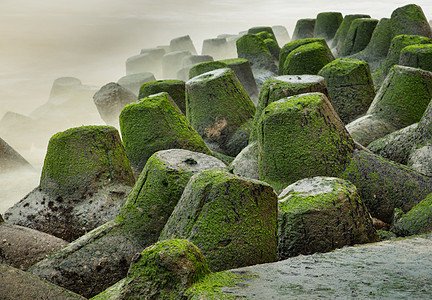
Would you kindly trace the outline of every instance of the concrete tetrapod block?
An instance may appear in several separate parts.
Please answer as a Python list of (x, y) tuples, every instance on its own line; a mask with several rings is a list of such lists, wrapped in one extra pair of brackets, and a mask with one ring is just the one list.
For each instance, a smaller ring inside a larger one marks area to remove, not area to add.
[(262, 32), (269, 34), (269, 37), (276, 41), (276, 38), (273, 30), (272, 27), (268, 26), (257, 26), (248, 29), (248, 34), (258, 34)]
[(170, 41), (170, 50), (171, 52), (180, 51), (189, 51), (192, 55), (196, 55), (198, 53), (197, 52), (193, 43), (192, 40), (189, 35), (179, 37), (175, 38)]
[(221, 38), (217, 38), (207, 39), (203, 40), (202, 51), (202, 55), (208, 55), (212, 56), (215, 60), (225, 59), (229, 57), (230, 52), (229, 51), (229, 46), (226, 38), (225, 38), (219, 37)]
[(337, 31), (343, 20), (343, 15), (339, 12), (322, 12), (317, 15), (314, 30), (314, 38), (323, 38), (327, 41), (331, 41), (334, 37)]
[(274, 62), (274, 59), (270, 51), (262, 38), (254, 34), (246, 34), (237, 40), (236, 44), (238, 57), (241, 58), (247, 59), (251, 64), (252, 69), (262, 69), (267, 70), (272, 72), (276, 72), (277, 68)]
[(229, 166), (229, 168), (233, 174), (246, 178), (254, 179), (259, 180), (258, 156), (258, 144), (256, 140), (244, 148), (235, 158)]
[(299, 40), (300, 39), (313, 38), (314, 36), (314, 31), (316, 19), (304, 18), (306, 19), (301, 19), (297, 20), (296, 25), (294, 29), (291, 41)]
[(161, 231), (181, 196), (186, 185), (192, 175), (202, 171), (215, 169), (226, 170), (224, 163), (214, 157), (203, 154), (180, 149), (172, 149), (157, 152), (150, 158), (128, 198), (119, 215), (116, 219), (90, 232), (44, 260), (33, 266), (29, 271), (56, 284), (70, 289), (86, 297), (91, 297), (101, 292), (126, 276), (131, 261), (135, 254), (156, 242)]
[(161, 241), (145, 249), (135, 257), (129, 269), (127, 277), (100, 294), (92, 298), (92, 300), (105, 299), (181, 299), (184, 292), (192, 285), (210, 273), (206, 260), (204, 256), (197, 247), (187, 240), (173, 239), (174, 240)]
[(378, 23), (378, 20), (374, 19), (365, 18), (361, 18), (353, 21), (345, 38), (340, 51), (338, 54), (340, 56), (346, 56), (354, 54), (364, 49), (369, 44), (372, 34)]
[(199, 63), (193, 66), (189, 71), (189, 79), (193, 79), (192, 78), (213, 70), (219, 69), (228, 68), (227, 64), (221, 61), (208, 61), (210, 62), (205, 62)]
[(393, 11), (391, 15), (391, 27), (393, 36), (404, 34), (411, 35), (418, 35), (427, 37), (432, 38), (432, 31), (430, 26), (420, 6), (413, 4), (408, 4)]
[(25, 169), (32, 170), (33, 168), (28, 161), (24, 158), (7, 143), (2, 139), (0, 137), (0, 173), (4, 173), (16, 169)]
[[(392, 131), (408, 126), (419, 121), (428, 106), (432, 96), (432, 73), (419, 69), (397, 65), (392, 68), (368, 110), (365, 116), (354, 121), (347, 125), (347, 129), (356, 141), (365, 146), (375, 140), (384, 136)], [(368, 118), (373, 122), (362, 122)]]
[(182, 67), (177, 73), (176, 78), (186, 81), (189, 79), (189, 74), (190, 70), (194, 65), (199, 63), (204, 62), (214, 61), (213, 57), (208, 55), (188, 55), (190, 56), (185, 56), (182, 60), (182, 64), (181, 62)]
[(327, 97), (321, 93), (308, 93), (281, 99), (268, 105), (264, 110), (259, 120), (258, 127), (259, 168), (260, 180), (266, 181), (274, 187), (276, 191), (280, 191), (286, 186), (304, 178), (318, 176), (338, 176), (350, 161), (350, 157), (354, 149), (354, 143)]
[(228, 155), (227, 143), (238, 128), (248, 121), (255, 114), (255, 106), (231, 69), (218, 69), (193, 78), (186, 82), (186, 116), (190, 123), (203, 138), (212, 151), (216, 151)]
[(137, 174), (141, 173), (149, 157), (154, 153), (161, 150), (177, 148), (210, 154), (209, 150), (201, 137), (197, 132), (189, 123), (185, 116), (166, 92), (162, 92), (143, 99), (139, 102), (127, 105), (122, 111), (120, 115), (120, 125), (122, 137), (126, 153), (130, 161), (133, 171)]
[(41, 176), (40, 185), (24, 198), (4, 213), (5, 220), (12, 224), (25, 226), (54, 235), (68, 241), (72, 241), (92, 229), (103, 224), (116, 216), (131, 187), (134, 183), (134, 177), (117, 129), (109, 126), (82, 126), (58, 133), (51, 138), (46, 154)]
[(271, 27), (275, 35), (277, 41), (279, 45), (284, 45), (289, 42), (290, 42), (290, 36), (285, 26), (279, 25), (275, 25)]
[(142, 99), (151, 96), (149, 95), (157, 94), (163, 92), (167, 92), (171, 98), (182, 112), (184, 114), (186, 113), (185, 96), (185, 82), (181, 80), (160, 80), (156, 81), (145, 83), (141, 86), (140, 91), (138, 95), (138, 99)]
[(182, 67), (182, 62), (183, 58), (187, 56), (192, 55), (190, 51), (182, 50), (184, 51), (178, 51), (170, 52), (164, 55), (163, 57), (162, 64), (162, 68), (163, 78), (166, 79), (178, 79), (177, 77), (177, 73)]
[(322, 68), (317, 75), (323, 76), (327, 84), (331, 101), (336, 111), (344, 124), (348, 124), (358, 117), (366, 113), (375, 96), (375, 91), (371, 74), (368, 63), (360, 60), (352, 59), (336, 59)]
[(258, 123), (262, 113), (267, 106), (273, 102), (287, 97), (305, 93), (318, 92), (325, 94), (329, 99), (330, 96), (325, 79), (323, 77), (315, 75), (286, 75), (284, 76), (279, 76), (268, 79), (263, 85), (260, 91), (260, 94), (254, 118), (253, 126), (251, 134), (250, 141), (256, 141), (257, 137)]
[(59, 98), (63, 98), (68, 95), (69, 95), (82, 86), (82, 83), (80, 79), (73, 77), (62, 77), (55, 79), (51, 88), (50, 94), (49, 97), (49, 102), (53, 102), (56, 103), (60, 101), (62, 100), (58, 99)]
[(152, 73), (148, 72), (143, 72), (141, 73), (137, 73), (124, 76), (120, 78), (117, 82), (120, 85), (128, 89), (134, 93), (136, 95), (138, 95), (140, 88), (144, 83), (152, 81), (155, 81), (156, 79)]
[[(129, 75), (138, 73), (149, 72), (153, 74), (161, 74), (161, 68), (162, 56), (156, 58), (150, 53), (141, 53), (143, 54), (136, 55), (128, 58), (125, 63), (126, 67), (126, 74)], [(164, 53), (163, 49), (158, 49), (163, 51)]]
[(342, 22), (339, 27), (335, 34), (333, 41), (332, 39), (331, 49), (335, 48), (336, 53), (340, 53), (342, 46), (347, 35), (350, 27), (352, 23), (355, 19), (364, 18), (371, 18), (371, 16), (366, 14), (352, 14), (348, 15), (345, 15)]
[(308, 255), (318, 252), (327, 252), (348, 245), (369, 243), (378, 241), (378, 236), (372, 224), (372, 220), (367, 209), (360, 199), (359, 193), (354, 185), (348, 181), (342, 179), (330, 177), (316, 177), (303, 179), (285, 188), (279, 196), (278, 239), (278, 261), (301, 254)]
[(107, 124), (112, 126), (119, 127), (119, 116), (122, 110), (126, 105), (136, 101), (136, 96), (133, 92), (126, 88), (116, 83), (111, 82), (105, 85), (97, 92), (93, 95), (94, 102), (98, 110), (101, 117), (105, 122)]
[(420, 45), (413, 45), (403, 48), (401, 52), (400, 51), (399, 65), (407, 66), (411, 67), (418, 68), (428, 71), (432, 71), (432, 44), (424, 44)]
[(272, 187), (263, 182), (245, 179), (226, 172), (214, 170), (215, 171), (205, 171), (192, 177), (176, 207), (161, 233), (160, 240), (179, 238), (187, 239), (196, 245), (205, 255), (211, 270), (216, 271), (229, 269), (239, 266), (245, 266), (276, 261), (277, 197)]

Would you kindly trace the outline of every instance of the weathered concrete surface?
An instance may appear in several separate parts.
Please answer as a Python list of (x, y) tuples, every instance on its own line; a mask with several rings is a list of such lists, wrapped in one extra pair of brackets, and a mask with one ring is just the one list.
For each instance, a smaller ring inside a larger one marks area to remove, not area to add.
[(432, 291), (429, 287), (432, 282), (432, 254), (430, 250), (432, 246), (432, 234), (412, 238), (382, 242), (378, 243), (340, 249), (329, 253), (306, 256), (300, 256), (275, 263), (242, 268), (229, 271), (241, 274), (245, 272), (249, 273), (246, 280), (239, 282), (233, 287), (226, 287), (221, 289), (223, 295), (228, 295), (235, 299), (241, 298), (252, 299), (344, 299), (353, 298), (364, 299), (368, 298), (387, 299), (431, 299)]

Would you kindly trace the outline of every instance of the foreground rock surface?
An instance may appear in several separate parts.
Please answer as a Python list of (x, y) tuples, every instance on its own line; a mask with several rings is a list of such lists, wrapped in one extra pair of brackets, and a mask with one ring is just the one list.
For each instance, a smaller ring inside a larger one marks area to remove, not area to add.
[[(429, 288), (432, 276), (432, 260), (430, 260), (430, 249), (432, 245), (432, 235), (428, 234), (420, 237), (378, 243), (340, 249), (329, 253), (306, 256), (300, 256), (275, 263), (252, 266), (209, 275), (205, 280), (193, 286), (188, 292), (190, 299), (319, 299), (323, 298), (334, 299), (344, 299), (354, 297), (364, 299), (368, 298), (393, 299), (426, 299), (432, 297), (432, 292)], [(218, 277), (226, 279), (214, 285), (214, 279)]]

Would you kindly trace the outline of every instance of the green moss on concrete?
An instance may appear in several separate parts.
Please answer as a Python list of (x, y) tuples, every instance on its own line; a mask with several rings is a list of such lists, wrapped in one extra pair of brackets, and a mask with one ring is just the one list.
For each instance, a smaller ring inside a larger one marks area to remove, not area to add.
[(308, 18), (304, 18), (306, 19), (298, 19), (296, 23), (296, 25), (293, 32), (292, 41), (294, 41), (300, 39), (313, 38), (314, 34), (314, 30), (316, 19)]
[(195, 65), (190, 69), (189, 73), (189, 77), (190, 79), (199, 75), (203, 74), (207, 72), (212, 71), (217, 69), (228, 68), (228, 66), (225, 62), (221, 61), (213, 61), (209, 62), (203, 62)]
[(140, 172), (151, 155), (159, 150), (172, 149), (184, 149), (207, 154), (211, 153), (200, 136), (189, 123), (184, 115), (175, 104), (167, 93), (161, 93), (143, 99), (137, 103), (130, 104), (124, 107), (120, 115), (120, 126), (123, 140), (127, 155), (131, 163), (132, 167), (136, 172)]
[(429, 194), (426, 198), (416, 205), (410, 210), (396, 221), (391, 230), (399, 236), (407, 236), (425, 233), (432, 231), (432, 194)]
[(230, 67), (230, 65), (240, 65), (250, 62), (246, 59), (242, 58), (232, 58), (228, 59), (224, 59), (219, 61), (222, 62), (226, 64)]
[(353, 21), (345, 38), (340, 51), (338, 54), (340, 56), (345, 56), (353, 54), (358, 52), (366, 48), (370, 41), (373, 32), (379, 21), (375, 19), (365, 18), (361, 18)]
[(266, 39), (264, 39), (264, 41), (268, 48), (274, 59), (277, 60), (279, 59), (280, 52), (280, 48), (278, 44), (274, 39), (268, 38)]
[(324, 38), (327, 40), (332, 40), (336, 32), (343, 20), (343, 15), (339, 12), (322, 12), (317, 15), (314, 30), (314, 38)]
[(269, 105), (263, 112), (258, 124), (258, 139), (260, 179), (269, 183), (278, 191), (290, 184), (303, 178), (318, 176), (338, 176), (350, 161), (350, 157), (354, 149), (354, 143), (327, 98), (322, 93), (309, 93), (282, 99)]
[(318, 42), (314, 42), (303, 45), (295, 49), (289, 53), (285, 60), (282, 73), (286, 75), (300, 75), (305, 74), (316, 75), (320, 71), (322, 67), (334, 60), (334, 57), (329, 49)]
[(213, 171), (205, 171), (192, 177), (176, 208), (161, 234), (160, 239), (179, 238), (186, 238), (199, 247), (206, 257), (211, 270), (218, 271), (261, 263), (272, 262), (276, 260), (276, 241), (277, 197), (272, 188), (265, 183), (243, 179), (232, 174), (215, 170)]
[(380, 241), (391, 240), (396, 238), (397, 236), (393, 232), (382, 230), (377, 230), (377, 232), (379, 236)]
[(142, 99), (154, 94), (157, 94), (163, 92), (167, 92), (178, 107), (185, 115), (186, 110), (185, 103), (185, 82), (181, 80), (160, 80), (156, 81), (145, 83), (141, 86), (139, 94), (137, 99)]
[[(272, 27), (266, 26), (256, 26), (258, 27), (253, 27), (248, 29), (248, 34), (255, 34), (259, 36), (264, 39), (270, 38), (276, 41), (275, 35), (273, 30)], [(264, 37), (266, 38), (263, 38)]]
[(403, 48), (400, 54), (399, 64), (401, 65), (408, 66), (425, 70), (432, 71), (432, 44), (425, 44), (421, 45), (413, 45)]
[(134, 184), (134, 180), (127, 157), (116, 128), (109, 126), (83, 126), (66, 130), (58, 133), (51, 137), (46, 154), (40, 182), (41, 189), (45, 192), (56, 197), (72, 198), (75, 197), (79, 199), (86, 196), (87, 194), (96, 192), (99, 188), (111, 182), (132, 185)]
[(328, 46), (324, 38), (307, 38), (305, 39), (296, 40), (286, 44), (281, 48), (279, 58), (279, 66), (278, 73), (279, 75), (283, 75), (283, 69), (285, 61), (287, 57), (292, 51), (301, 46), (306, 44), (318, 42), (323, 44), (324, 46), (328, 48)]
[(246, 34), (237, 40), (236, 43), (238, 57), (246, 59), (250, 62), (253, 69), (263, 69), (271, 71), (276, 73), (276, 65), (274, 64), (273, 57), (270, 51), (265, 43), (263, 39), (254, 34)]
[(391, 17), (391, 27), (393, 36), (404, 34), (415, 35), (420, 35), (432, 38), (432, 33), (431, 28), (420, 6), (413, 4), (408, 4), (393, 11)]
[(347, 36), (350, 27), (353, 21), (360, 18), (368, 18), (372, 17), (370, 15), (362, 14), (352, 14), (350, 15), (345, 15), (341, 24), (336, 32), (331, 46), (332, 48), (336, 48), (337, 52), (340, 52), (342, 46), (346, 36)]

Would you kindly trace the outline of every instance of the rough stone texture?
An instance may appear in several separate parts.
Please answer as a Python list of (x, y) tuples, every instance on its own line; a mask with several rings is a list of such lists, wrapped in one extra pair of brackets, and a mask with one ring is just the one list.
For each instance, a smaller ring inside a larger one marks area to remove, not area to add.
[(254, 34), (246, 34), (237, 40), (236, 44), (238, 57), (246, 59), (250, 62), (252, 69), (264, 69), (275, 73), (277, 69), (272, 55), (270, 51), (264, 41), (258, 36)]
[(277, 263), (259, 265), (211, 274), (188, 290), (185, 294), (191, 299), (276, 299), (280, 300), (293, 299), (341, 299), (352, 298), (367, 299), (371, 298), (386, 299), (427, 299), (432, 297), (432, 292), (428, 287), (431, 283), (432, 271), (432, 264), (430, 258), (430, 247), (432, 247), (432, 237), (430, 234), (414, 238), (395, 240), (340, 249), (328, 253), (294, 257)]
[(175, 38), (170, 41), (170, 48), (171, 52), (180, 51), (189, 51), (192, 55), (196, 55), (197, 53), (192, 41), (192, 40), (189, 35), (179, 37)]
[(278, 259), (282, 260), (300, 254), (307, 255), (319, 252), (327, 252), (348, 245), (360, 244), (378, 241), (378, 235), (373, 227), (371, 218), (365, 205), (361, 202), (359, 194), (355, 186), (349, 182), (338, 178), (326, 177), (315, 177), (303, 179), (285, 188), (279, 196), (278, 239)]
[(353, 54), (365, 49), (370, 41), (373, 32), (379, 21), (375, 19), (363, 18), (354, 20), (351, 24), (350, 27), (342, 45), (340, 52), (337, 54), (340, 56), (345, 56)]
[(432, 38), (432, 31), (430, 26), (420, 6), (413, 4), (408, 4), (393, 11), (391, 15), (391, 27), (393, 36), (404, 34), (413, 35), (419, 35), (427, 37)]
[(340, 53), (342, 47), (345, 39), (349, 31), (350, 27), (352, 23), (355, 19), (364, 18), (371, 18), (371, 16), (370, 15), (362, 14), (350, 14), (344, 16), (343, 20), (335, 34), (334, 38), (331, 45), (331, 48), (335, 48), (336, 53)]
[(212, 151), (216, 151), (228, 155), (233, 155), (228, 152), (227, 144), (235, 132), (255, 114), (255, 107), (253, 103), (231, 69), (218, 69), (213, 71), (205, 73), (186, 82), (186, 117), (190, 123), (202, 137)]
[(32, 169), (33, 169), (29, 162), (26, 160), (7, 143), (2, 139), (0, 137), (0, 173), (4, 173), (15, 169), (22, 169), (22, 168), (31, 170)]
[(27, 269), (34, 264), (43, 259), (52, 252), (68, 244), (67, 242), (51, 235), (28, 228), (9, 224), (0, 221), (0, 235), (1, 239), (0, 244), (0, 262), (14, 267), (23, 270)]
[(36, 276), (27, 273), (21, 270), (2, 264), (0, 264), (0, 291), (1, 299), (9, 300), (28, 299), (47, 299), (70, 300), (85, 300), (86, 298), (71, 292), (46, 281), (42, 280)]
[(428, 144), (415, 150), (410, 154), (407, 164), (407, 166), (416, 171), (424, 175), (428, 176), (432, 176), (432, 144)]
[(98, 110), (101, 117), (105, 122), (107, 124), (112, 126), (119, 127), (119, 117), (120, 113), (124, 106), (131, 103), (135, 102), (137, 100), (136, 96), (133, 92), (128, 89), (123, 87), (116, 83), (111, 82), (105, 85), (98, 91), (93, 95), (94, 102)]
[(181, 80), (157, 80), (159, 81), (154, 81), (146, 83), (141, 86), (139, 94), (137, 99), (142, 99), (154, 94), (157, 94), (163, 92), (167, 92), (178, 107), (184, 114), (186, 113), (185, 96), (185, 82)]
[(350, 161), (350, 157), (354, 149), (354, 143), (326, 96), (321, 93), (308, 93), (282, 99), (267, 106), (261, 115), (258, 125), (258, 139), (260, 180), (266, 181), (274, 187), (276, 191), (280, 191), (286, 186), (304, 178), (319, 176), (338, 176)]
[(420, 234), (430, 232), (432, 231), (432, 194), (429, 194), (427, 197), (415, 206), (409, 211), (396, 220), (391, 229), (391, 231), (400, 236), (407, 236)]
[(180, 299), (183, 293), (192, 285), (210, 273), (205, 257), (196, 246), (186, 240), (173, 239), (175, 240), (162, 241), (146, 248), (143, 252), (136, 255), (129, 269), (127, 277), (118, 283), (114, 288), (110, 288), (106, 291), (92, 298), (93, 300), (104, 299)]
[(252, 131), (252, 127), (253, 119), (251, 118), (241, 126), (237, 129), (237, 130), (231, 137), (227, 143), (226, 146), (227, 151), (226, 152), (229, 156), (234, 157), (237, 155), (248, 145), (251, 131)]
[(301, 19), (297, 20), (296, 25), (294, 29), (293, 34), (291, 41), (299, 40), (300, 39), (313, 38), (314, 36), (314, 31), (316, 20), (317, 19), (311, 19), (305, 18), (307, 19)]
[(187, 120), (185, 116), (180, 110), (171, 98), (168, 93), (164, 92), (158, 94), (152, 95), (136, 103), (130, 104), (123, 109), (120, 115), (120, 124), (121, 132), (126, 153), (130, 161), (132, 168), (136, 174), (139, 174), (144, 167), (149, 157), (157, 151), (168, 149), (183, 149), (210, 154), (210, 151), (205, 144), (202, 138)]
[(12, 224), (25, 226), (54, 235), (68, 241), (72, 241), (94, 228), (103, 224), (116, 216), (130, 188), (134, 183), (134, 178), (117, 130), (113, 127), (107, 126), (83, 126), (60, 132), (52, 137), (48, 146), (39, 186), (3, 214), (6, 220)]
[(406, 212), (425, 198), (428, 194), (432, 192), (432, 178), (423, 175), (407, 167), (387, 160), (381, 157), (366, 151), (360, 151), (356, 150), (353, 155), (349, 164), (343, 172), (338, 177), (348, 180), (356, 186), (360, 194), (361, 199), (365, 204), (372, 216), (387, 223), (391, 223), (395, 208), (401, 209), (402, 211)]
[(120, 78), (117, 82), (120, 85), (128, 89), (136, 95), (138, 95), (140, 89), (142, 85), (143, 84), (147, 82), (153, 81), (157, 80), (156, 79), (152, 73), (148, 72), (144, 72), (140, 73), (137, 73), (124, 76)]
[(177, 73), (182, 67), (182, 61), (184, 57), (191, 55), (191, 51), (182, 50), (184, 51), (176, 51), (170, 52), (164, 55), (162, 61), (162, 68), (163, 78), (166, 79), (178, 79), (177, 77)]
[(323, 77), (314, 75), (287, 75), (283, 76), (272, 77), (265, 82), (261, 88), (258, 102), (254, 118), (253, 127), (250, 140), (254, 142), (257, 138), (257, 128), (259, 120), (264, 109), (271, 103), (286, 97), (312, 92), (319, 92), (325, 94), (329, 99), (330, 96), (325, 79)]
[(211, 61), (209, 62), (205, 62), (199, 63), (193, 66), (189, 71), (189, 79), (198, 76), (207, 72), (212, 71), (217, 69), (228, 68), (227, 64), (221, 61)]
[(324, 38), (328, 41), (332, 40), (335, 35), (337, 30), (341, 24), (343, 20), (343, 15), (339, 12), (322, 12), (317, 15), (314, 30), (314, 38)]
[(336, 111), (345, 125), (362, 115), (365, 114), (375, 96), (375, 91), (371, 74), (368, 63), (359, 60), (351, 59), (338, 59), (323, 67), (318, 74), (323, 77), (326, 81), (330, 95), (330, 99)]
[(192, 177), (176, 207), (161, 233), (160, 240), (175, 238), (182, 238), (187, 239), (195, 244), (207, 258), (210, 269), (219, 271), (237, 267), (275, 261), (276, 257), (277, 203), (277, 196), (269, 185), (263, 182), (243, 179), (227, 172), (215, 171), (205, 171)]
[(422, 69), (428, 71), (432, 71), (432, 44), (425, 44), (421, 45), (413, 45), (403, 48), (400, 54), (399, 63), (401, 65)]
[(150, 158), (121, 211), (116, 219), (99, 227), (78, 239), (46, 259), (33, 266), (29, 271), (34, 274), (67, 288), (87, 297), (91, 297), (103, 291), (111, 285), (125, 277), (131, 261), (134, 255), (156, 242), (159, 234), (181, 196), (184, 188), (192, 175), (205, 170), (217, 169), (226, 170), (224, 163), (213, 157), (203, 154), (180, 149), (158, 151)]
[(259, 180), (258, 153), (258, 145), (257, 141), (251, 143), (242, 150), (235, 158), (230, 165), (229, 168), (233, 174), (246, 178), (254, 179)]

